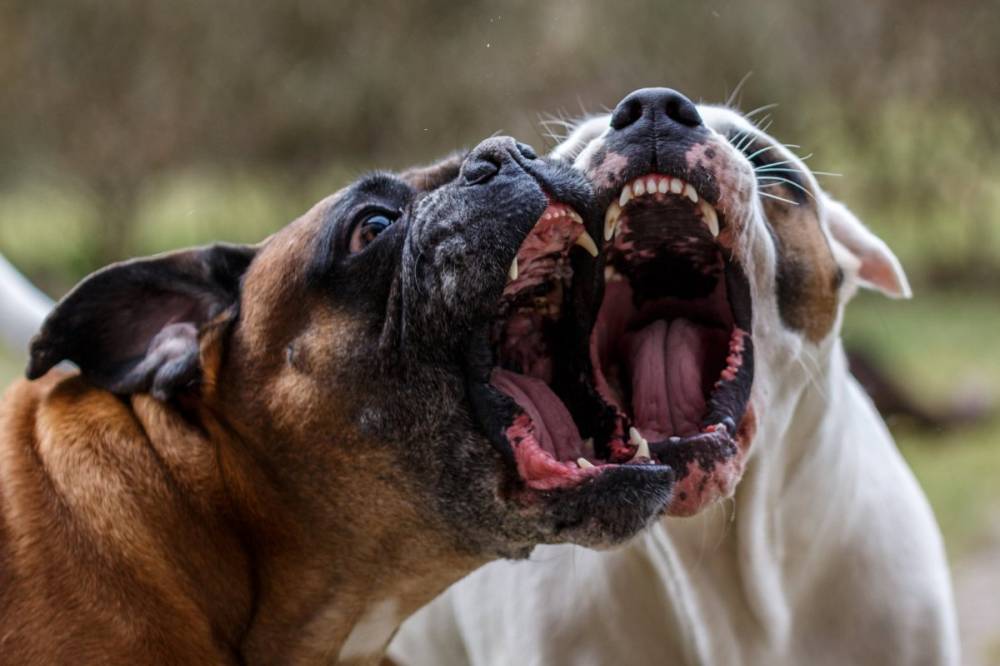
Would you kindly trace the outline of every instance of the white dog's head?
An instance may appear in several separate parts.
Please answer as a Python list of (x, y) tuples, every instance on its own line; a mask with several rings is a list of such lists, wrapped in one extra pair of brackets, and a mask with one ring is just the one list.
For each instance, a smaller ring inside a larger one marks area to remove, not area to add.
[(593, 184), (598, 205), (605, 211), (604, 294), (590, 346), (595, 388), (613, 415), (609, 445), (612, 460), (633, 454), (639, 442), (649, 442), (652, 460), (672, 466), (678, 479), (668, 513), (690, 516), (717, 498), (730, 495), (742, 474), (752, 438), (781, 394), (785, 413), (795, 408), (789, 385), (805, 361), (821, 370), (837, 338), (843, 306), (859, 286), (873, 287), (892, 297), (909, 297), (908, 282), (894, 254), (844, 207), (823, 192), (803, 161), (736, 111), (721, 107), (697, 106), (676, 91), (660, 88), (634, 91), (609, 114), (582, 120), (552, 154), (573, 163)]

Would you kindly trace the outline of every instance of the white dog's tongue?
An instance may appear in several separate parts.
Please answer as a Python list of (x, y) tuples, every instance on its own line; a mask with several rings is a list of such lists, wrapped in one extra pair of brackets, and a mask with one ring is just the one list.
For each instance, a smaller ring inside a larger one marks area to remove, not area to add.
[(676, 319), (671, 321), (659, 320), (630, 335), (627, 345), (627, 361), (631, 370), (634, 425), (649, 442), (661, 441), (672, 435), (687, 436), (697, 433), (706, 405), (702, 390), (702, 369), (705, 359), (705, 346), (700, 327), (685, 319)]
[(570, 414), (562, 402), (543, 380), (499, 368), (492, 371), (491, 384), (514, 400), (527, 414), (532, 420), (535, 430), (535, 437), (541, 447), (560, 461), (574, 461), (582, 455), (580, 434)]

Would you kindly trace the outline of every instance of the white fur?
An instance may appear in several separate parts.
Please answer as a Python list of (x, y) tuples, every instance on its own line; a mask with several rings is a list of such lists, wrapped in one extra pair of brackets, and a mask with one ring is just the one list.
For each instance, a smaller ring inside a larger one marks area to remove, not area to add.
[(26, 354), (29, 340), (38, 330), (43, 320), (52, 306), (52, 301), (22, 277), (10, 263), (0, 256), (0, 340), (12, 351), (19, 354)]
[(349, 661), (353, 659), (370, 659), (381, 654), (400, 621), (399, 604), (396, 599), (386, 599), (371, 606), (354, 626), (340, 650), (338, 661)]
[[(758, 664), (957, 664), (959, 656), (952, 592), (940, 533), (924, 496), (868, 397), (851, 376), (837, 332), (815, 345), (780, 324), (774, 292), (775, 255), (768, 234), (753, 226), (743, 241), (754, 265), (746, 267), (753, 286), (756, 372), (753, 392), (759, 423), (746, 471), (732, 501), (723, 501), (691, 518), (664, 518), (624, 547), (603, 553), (568, 545), (537, 548), (529, 562), (494, 562), (469, 576), (404, 623), (389, 652), (401, 664), (567, 665)], [(893, 254), (852, 217), (823, 221), (846, 276), (841, 295), (845, 303), (858, 285), (875, 286), (893, 295), (905, 295), (909, 288)], [(585, 158), (602, 132), (593, 119), (569, 137), (560, 155)], [(746, 122), (731, 111), (703, 107), (706, 123)], [(877, 263), (878, 275), (897, 278), (873, 285), (859, 274), (866, 261)], [(847, 210), (826, 198), (806, 173), (821, 200), (819, 207), (840, 214)]]

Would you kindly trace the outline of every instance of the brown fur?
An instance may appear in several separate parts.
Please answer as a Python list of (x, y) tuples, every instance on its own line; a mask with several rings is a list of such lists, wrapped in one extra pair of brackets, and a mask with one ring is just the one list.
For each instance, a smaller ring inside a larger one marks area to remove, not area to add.
[[(404, 617), (482, 561), (449, 543), (385, 448), (367, 446), (346, 414), (352, 388), (336, 371), (340, 351), (354, 339), (353, 320), (328, 304), (304, 301), (302, 258), (317, 232), (322, 205), (268, 241), (245, 277), (239, 332), (227, 336), (233, 312), (226, 312), (200, 334), (202, 379), (198, 394), (165, 403), (143, 394), (119, 397), (93, 386), (77, 375), (53, 371), (37, 382), (19, 381), (5, 396), (0, 415), (0, 661), (12, 664), (101, 663), (141, 664), (332, 663), (353, 626), (373, 603), (393, 598)], [(296, 362), (285, 365), (274, 351), (292, 346)], [(342, 433), (335, 447), (321, 434)]]
[(803, 332), (811, 342), (819, 343), (831, 332), (835, 324), (838, 310), (840, 282), (842, 275), (820, 223), (815, 201), (810, 198), (804, 198), (791, 187), (783, 186), (766, 190), (771, 193), (794, 200), (797, 195), (801, 200), (796, 206), (772, 199), (763, 199), (765, 212), (777, 238), (778, 248), (778, 295), (781, 317), (789, 327)]

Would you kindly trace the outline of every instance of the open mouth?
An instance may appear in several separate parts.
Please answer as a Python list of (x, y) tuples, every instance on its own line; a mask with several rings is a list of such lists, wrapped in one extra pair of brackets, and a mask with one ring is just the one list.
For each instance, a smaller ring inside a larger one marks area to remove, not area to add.
[[(593, 443), (584, 440), (569, 408), (578, 385), (571, 369), (585, 349), (587, 317), (578, 316), (581, 304), (581, 268), (589, 266), (592, 275), (599, 248), (577, 212), (562, 203), (551, 203), (521, 245), (511, 266), (498, 313), (490, 332), (490, 343), (496, 363), (490, 374), (490, 384), (515, 404), (513, 419), (504, 424), (504, 436), (513, 450), (519, 475), (531, 489), (548, 490), (577, 483), (588, 477), (587, 455), (594, 456)], [(584, 461), (583, 468), (576, 461)]]
[(604, 236), (608, 244), (604, 273), (604, 294), (591, 338), (590, 356), (596, 390), (609, 408), (601, 427), (609, 434), (605, 451), (609, 463), (640, 459), (672, 467), (679, 482), (670, 512), (688, 514), (716, 496), (727, 494), (742, 472), (742, 453), (752, 433), (752, 420), (747, 414), (753, 376), (752, 305), (747, 277), (733, 252), (719, 238), (725, 227), (714, 207), (681, 178), (649, 173), (627, 183), (605, 212)]
[(742, 451), (753, 427), (747, 412), (753, 373), (750, 290), (743, 269), (723, 242), (725, 221), (688, 183), (670, 176), (650, 173), (627, 183), (605, 212), (603, 255), (577, 214), (564, 204), (552, 203), (520, 246), (488, 337), (492, 360), (489, 383), (506, 398), (508, 407), (501, 428), (523, 484), (538, 491), (576, 486), (609, 468), (625, 465), (665, 465), (672, 468), (681, 486), (671, 505), (671, 513), (694, 511), (711, 497), (728, 493), (728, 477), (742, 473)]

